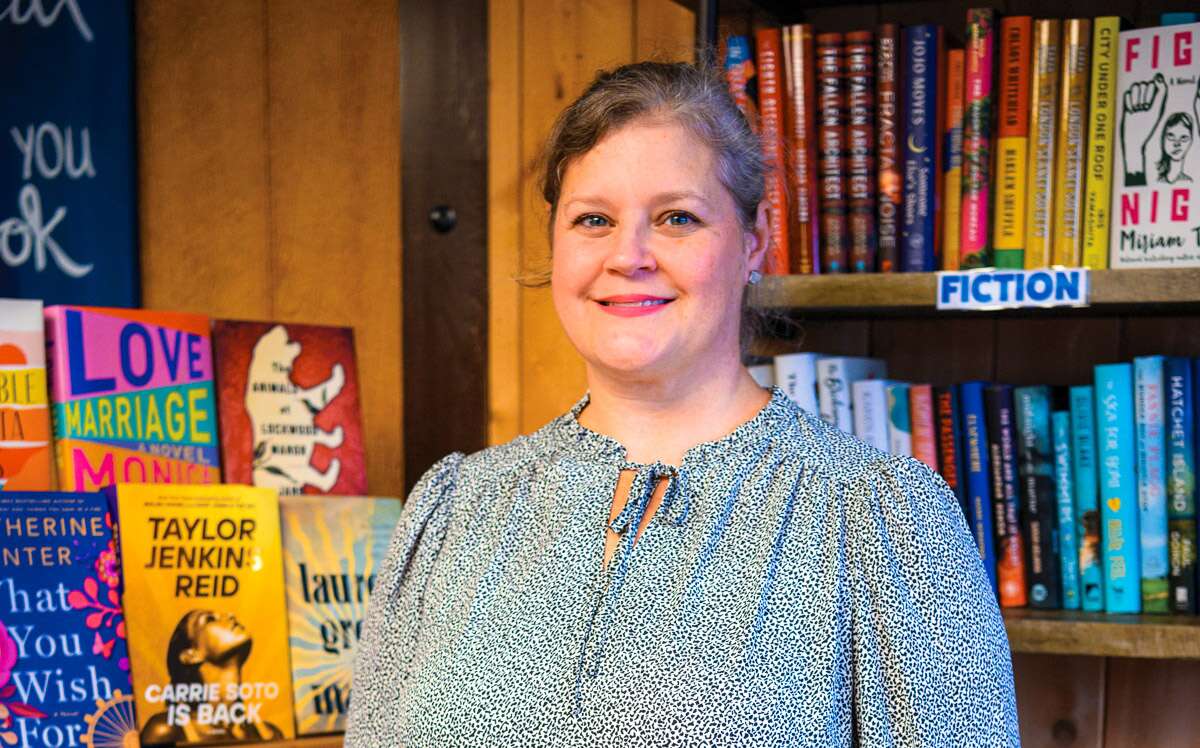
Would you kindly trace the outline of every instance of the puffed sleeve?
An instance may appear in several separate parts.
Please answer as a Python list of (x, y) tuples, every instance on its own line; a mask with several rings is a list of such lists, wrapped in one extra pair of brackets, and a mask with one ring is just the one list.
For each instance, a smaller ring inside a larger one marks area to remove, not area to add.
[(406, 502), (384, 559), (377, 572), (360, 641), (356, 649), (351, 690), (352, 697), (344, 745), (354, 747), (389, 745), (389, 736), (395, 732), (403, 681), (407, 675), (422, 620), (422, 599), (444, 539), (450, 510), (450, 501), (463, 457), (462, 453), (453, 453), (432, 466), (415, 485)]
[(852, 592), (852, 663), (854, 728), (857, 746), (1017, 746), (1019, 739), (1010, 650), (999, 608), (955, 497), (943, 479), (925, 465), (908, 457), (892, 457), (871, 468), (866, 476), (848, 482), (846, 501), (847, 562)]

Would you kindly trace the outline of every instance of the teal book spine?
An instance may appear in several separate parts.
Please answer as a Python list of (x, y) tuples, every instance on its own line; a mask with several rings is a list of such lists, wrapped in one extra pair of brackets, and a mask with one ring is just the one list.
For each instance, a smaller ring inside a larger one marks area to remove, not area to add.
[(1083, 611), (1104, 611), (1103, 577), (1101, 555), (1101, 528), (1098, 494), (1094, 390), (1091, 386), (1070, 387), (1070, 407), (1075, 510), (1075, 521), (1081, 589), (1081, 602)]
[(1168, 613), (1168, 578), (1169, 568), (1164, 427), (1164, 356), (1144, 356), (1134, 360), (1137, 473), (1141, 567), (1141, 592), (1143, 613)]
[(1057, 512), (1050, 411), (1050, 390), (1044, 386), (1029, 386), (1014, 389), (1018, 445), (1018, 468), (1022, 497), (1022, 527), (1025, 543), (1029, 605), (1034, 608), (1059, 609), (1062, 605), (1061, 574), (1059, 568), (1060, 557), (1057, 526)]
[(1073, 471), (1071, 449), (1070, 413), (1066, 411), (1057, 411), (1052, 414), (1053, 443), (1055, 458), (1055, 476), (1061, 558), (1060, 566), (1062, 578), (1062, 608), (1072, 610), (1081, 609), (1081, 598), (1077, 538), (1075, 519)]
[(1096, 413), (1103, 538), (1102, 546), (1105, 610), (1109, 613), (1141, 613), (1141, 588), (1136, 466), (1135, 461), (1135, 436), (1132, 364), (1122, 363), (1095, 366)]
[(1184, 614), (1197, 613), (1196, 590), (1196, 569), (1197, 551), (1195, 499), (1195, 448), (1194, 387), (1190, 360), (1182, 357), (1171, 357), (1166, 360), (1164, 372), (1166, 392), (1166, 446), (1168, 517), (1168, 540), (1170, 564), (1170, 604), (1172, 612)]

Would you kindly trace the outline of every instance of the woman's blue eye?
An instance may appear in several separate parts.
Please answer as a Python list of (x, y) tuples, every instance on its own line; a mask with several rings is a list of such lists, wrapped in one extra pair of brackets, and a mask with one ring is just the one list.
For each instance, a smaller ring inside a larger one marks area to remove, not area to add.
[(679, 227), (691, 225), (696, 222), (695, 217), (683, 212), (675, 212), (668, 215), (667, 222), (670, 225)]
[(602, 216), (595, 214), (586, 214), (574, 220), (576, 225), (582, 225), (591, 228), (596, 228), (603, 227), (608, 225), (608, 220)]

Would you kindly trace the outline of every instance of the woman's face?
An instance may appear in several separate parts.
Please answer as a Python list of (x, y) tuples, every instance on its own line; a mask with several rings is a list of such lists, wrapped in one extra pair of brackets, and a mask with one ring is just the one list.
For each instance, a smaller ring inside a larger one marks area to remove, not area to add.
[(246, 630), (231, 613), (220, 614), (212, 611), (203, 611), (197, 613), (191, 625), (196, 650), (201, 656), (200, 661), (219, 662), (248, 642), (250, 638)]
[(1182, 161), (1192, 142), (1191, 128), (1182, 123), (1177, 123), (1165, 128), (1163, 135), (1163, 149), (1168, 158), (1174, 161)]
[(738, 355), (741, 295), (749, 272), (761, 263), (766, 235), (765, 211), (760, 209), (755, 232), (744, 231), (731, 193), (719, 182), (713, 153), (678, 124), (640, 119), (612, 132), (566, 168), (553, 227), (552, 291), (555, 307), (568, 337), (589, 365), (607, 373), (656, 380), (705, 372), (707, 364)]

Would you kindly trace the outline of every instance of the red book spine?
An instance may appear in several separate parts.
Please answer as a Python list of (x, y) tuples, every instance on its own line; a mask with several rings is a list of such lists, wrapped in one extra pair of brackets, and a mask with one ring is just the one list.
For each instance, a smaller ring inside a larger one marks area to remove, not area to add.
[(780, 31), (777, 27), (756, 31), (759, 86), (760, 134), (766, 166), (766, 196), (769, 212), (770, 243), (765, 264), (765, 272), (769, 274), (786, 275), (789, 271), (787, 193), (785, 180), (783, 75)]
[(878, 268), (879, 272), (895, 272), (898, 263), (899, 251), (899, 220), (902, 195), (902, 174), (900, 164), (900, 125), (898, 64), (899, 28), (896, 24), (883, 24), (878, 29), (876, 39), (876, 120), (877, 158)]
[(931, 384), (914, 384), (909, 389), (912, 436), (912, 456), (920, 460), (936, 471), (939, 467), (938, 459), (937, 438), (933, 408), (933, 394)]
[(815, 112), (815, 84), (812, 27), (806, 23), (784, 27), (783, 34), (787, 84), (787, 115), (789, 151), (788, 185), (791, 199), (789, 229), (791, 272), (798, 274), (811, 274), (819, 271), (816, 261), (819, 253), (817, 211)]
[(849, 201), (850, 262), (853, 272), (874, 272), (876, 268), (875, 192), (874, 53), (873, 33), (869, 31), (857, 31), (846, 35), (846, 80), (848, 111), (848, 126), (847, 181)]
[(838, 273), (846, 271), (849, 255), (845, 158), (846, 142), (846, 99), (843, 85), (844, 63), (843, 35), (836, 33), (824, 33), (816, 36), (815, 48), (818, 95), (818, 134), (820, 191), (821, 265), (824, 272)]

